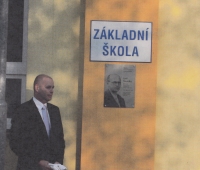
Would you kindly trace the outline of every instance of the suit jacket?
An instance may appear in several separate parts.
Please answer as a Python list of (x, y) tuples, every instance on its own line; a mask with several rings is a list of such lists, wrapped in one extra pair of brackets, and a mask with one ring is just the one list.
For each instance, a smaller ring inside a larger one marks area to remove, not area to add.
[(110, 91), (111, 90), (106, 90), (104, 93), (104, 106), (106, 107), (126, 107), (125, 102), (125, 101), (118, 93), (117, 96), (118, 100), (120, 104), (120, 106), (118, 104), (115, 100)]
[(21, 104), (14, 115), (12, 119), (12, 124), (10, 132), (10, 146), (13, 151), (18, 157), (18, 161), (17, 170), (41, 170), (38, 164), (40, 160), (46, 160), (52, 163), (58, 162), (62, 164), (63, 163), (65, 143), (64, 138), (63, 130), (60, 113), (59, 109), (57, 106), (47, 103), (47, 106), (50, 118), (51, 124), (50, 136), (48, 137), (43, 121), (37, 108), (32, 98), (31, 100)]

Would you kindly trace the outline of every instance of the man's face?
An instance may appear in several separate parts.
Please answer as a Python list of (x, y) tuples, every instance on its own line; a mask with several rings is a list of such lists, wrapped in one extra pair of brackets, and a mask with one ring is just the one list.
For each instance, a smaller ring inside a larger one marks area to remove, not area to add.
[(110, 75), (110, 78), (107, 84), (108, 84), (108, 88), (113, 92), (118, 92), (120, 90), (121, 86), (121, 81), (119, 76), (117, 75)]
[(46, 103), (51, 100), (53, 95), (54, 83), (52, 79), (50, 78), (44, 77), (37, 85), (36, 83), (35, 89), (36, 93), (36, 97), (40, 102), (45, 103)]

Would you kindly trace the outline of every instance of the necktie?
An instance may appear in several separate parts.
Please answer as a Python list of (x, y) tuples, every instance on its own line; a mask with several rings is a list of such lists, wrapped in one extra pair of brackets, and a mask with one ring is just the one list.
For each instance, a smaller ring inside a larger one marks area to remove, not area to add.
[(49, 119), (47, 113), (46, 107), (44, 106), (43, 105), (42, 110), (43, 122), (44, 122), (48, 136), (49, 136), (50, 128)]
[(115, 100), (119, 106), (120, 108), (120, 104), (117, 96), (113, 95), (113, 96)]

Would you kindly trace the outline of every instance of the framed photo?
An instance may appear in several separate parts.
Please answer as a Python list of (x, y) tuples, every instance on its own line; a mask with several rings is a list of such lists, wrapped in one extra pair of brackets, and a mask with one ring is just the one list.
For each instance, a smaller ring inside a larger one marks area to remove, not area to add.
[(104, 92), (104, 107), (124, 108), (132, 108), (134, 107), (135, 99), (135, 75), (136, 69), (135, 65), (122, 65), (106, 64), (105, 67), (105, 73)]

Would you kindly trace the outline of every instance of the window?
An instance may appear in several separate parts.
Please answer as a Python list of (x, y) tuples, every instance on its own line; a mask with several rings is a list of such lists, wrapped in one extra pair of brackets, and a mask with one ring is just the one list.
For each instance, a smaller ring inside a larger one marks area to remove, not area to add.
[(10, 129), (10, 123), (12, 116), (13, 112), (18, 105), (25, 101), (26, 89), (27, 58), (28, 32), (28, 0), (9, 0), (8, 7), (8, 25), (7, 48), (7, 55), (6, 78), (6, 100), (8, 108), (7, 111), (7, 129)]

